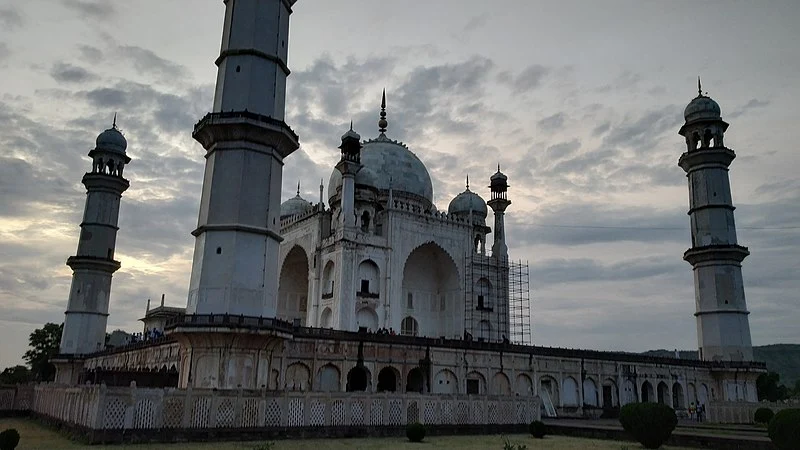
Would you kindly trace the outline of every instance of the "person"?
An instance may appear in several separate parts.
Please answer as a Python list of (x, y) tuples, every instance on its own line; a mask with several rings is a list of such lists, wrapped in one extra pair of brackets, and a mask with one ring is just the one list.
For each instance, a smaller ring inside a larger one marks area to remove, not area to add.
[(697, 414), (697, 418), (698, 422), (702, 422), (705, 411), (705, 405), (701, 403), (701, 404), (698, 405)]
[(690, 420), (694, 421), (695, 419), (696, 407), (695, 402), (691, 402), (689, 408), (689, 412)]

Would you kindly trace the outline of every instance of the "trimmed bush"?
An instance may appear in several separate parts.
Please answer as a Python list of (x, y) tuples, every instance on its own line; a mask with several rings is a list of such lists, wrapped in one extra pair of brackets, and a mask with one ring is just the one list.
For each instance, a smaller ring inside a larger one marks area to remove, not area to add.
[(542, 422), (537, 420), (533, 420), (529, 425), (529, 431), (532, 436), (539, 439), (544, 438), (547, 432), (546, 425)]
[(12, 428), (13, 429), (8, 429), (0, 433), (0, 450), (14, 450), (17, 446), (20, 440), (20, 436), (17, 430)]
[(620, 413), (620, 422), (624, 429), (646, 448), (651, 449), (657, 449), (667, 440), (676, 426), (678, 420), (674, 410), (666, 405), (655, 403), (632, 403), (622, 407)]
[(786, 409), (779, 412), (770, 420), (768, 430), (768, 435), (777, 448), (781, 450), (795, 450), (800, 449), (800, 409)]
[(425, 426), (420, 423), (416, 422), (407, 425), (406, 430), (406, 434), (409, 441), (414, 442), (422, 442), (426, 434)]
[(754, 422), (762, 424), (768, 424), (775, 414), (772, 410), (768, 408), (763, 407), (757, 409), (754, 414)]

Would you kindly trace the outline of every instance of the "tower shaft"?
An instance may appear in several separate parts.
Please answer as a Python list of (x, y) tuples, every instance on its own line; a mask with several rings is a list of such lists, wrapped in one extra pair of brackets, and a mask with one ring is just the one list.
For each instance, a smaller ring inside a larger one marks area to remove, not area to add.
[(740, 263), (750, 254), (746, 247), (738, 246), (728, 169), (736, 154), (722, 145), (722, 136), (728, 125), (720, 118), (718, 105), (709, 98), (701, 94), (687, 107), (686, 122), (679, 133), (686, 137), (687, 151), (680, 157), (678, 165), (687, 173), (689, 189), (689, 210), (692, 246), (684, 255), (684, 259), (693, 266), (694, 276), (698, 341), (700, 359), (707, 360), (749, 361), (753, 359), (750, 330)]
[(196, 125), (193, 136), (206, 150), (206, 164), (197, 230), (192, 232), (196, 238), (187, 312), (201, 314), (237, 314), (274, 317), (276, 313), (280, 203), (283, 159), (299, 148), (298, 137), (284, 122), (286, 77), (290, 74), (287, 66), (289, 18), (294, 0), (225, 0), (226, 11), (221, 54), (217, 60), (218, 72), (213, 110)]

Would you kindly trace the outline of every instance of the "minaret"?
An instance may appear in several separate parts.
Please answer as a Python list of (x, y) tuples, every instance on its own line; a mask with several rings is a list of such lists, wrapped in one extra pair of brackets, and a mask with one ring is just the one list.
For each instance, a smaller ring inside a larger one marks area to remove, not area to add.
[(295, 0), (225, 0), (226, 11), (220, 56), (217, 60), (218, 72), (213, 110), (195, 126), (193, 136), (207, 150), (205, 172), (197, 229), (192, 233), (196, 238), (187, 309), (188, 314), (236, 314), (271, 317), (276, 315), (280, 202), (283, 160), (299, 147), (298, 137), (284, 121), (286, 79), (289, 74), (287, 63), (289, 19)]
[(335, 167), (342, 175), (341, 214), (341, 224), (343, 228), (352, 227), (356, 225), (354, 208), (355, 190), (355, 177), (359, 170), (364, 166), (360, 163), (361, 137), (353, 130), (352, 121), (350, 128), (341, 138), (342, 142), (339, 148), (341, 151), (341, 158)]
[(721, 119), (719, 104), (703, 94), (698, 78), (698, 96), (691, 101), (684, 111), (685, 123), (678, 133), (686, 138), (687, 150), (680, 158), (678, 164), (687, 174), (688, 181), (692, 247), (684, 253), (684, 259), (693, 266), (694, 275), (699, 356), (703, 360), (718, 360), (749, 361), (753, 359), (750, 331), (741, 271), (741, 262), (749, 253), (748, 249), (737, 244), (734, 216), (728, 172), (729, 166), (735, 157), (735, 152), (723, 146), (723, 135), (729, 125)]
[(512, 203), (507, 198), (508, 183), (507, 182), (507, 176), (501, 172), (498, 164), (498, 170), (490, 179), (491, 198), (487, 203), (492, 209), (494, 213), (494, 243), (492, 247), (492, 256), (508, 258), (508, 250), (506, 242), (504, 226), (504, 215), (506, 208)]
[(73, 275), (60, 347), (59, 354), (88, 354), (104, 349), (112, 276), (121, 266), (114, 258), (121, 195), (129, 188), (129, 182), (122, 176), (124, 167), (131, 161), (126, 154), (127, 142), (116, 126), (116, 115), (113, 125), (96, 138), (96, 147), (87, 154), (93, 159), (92, 170), (84, 175), (82, 181), (88, 191), (76, 255), (68, 258), (67, 264), (73, 271)]

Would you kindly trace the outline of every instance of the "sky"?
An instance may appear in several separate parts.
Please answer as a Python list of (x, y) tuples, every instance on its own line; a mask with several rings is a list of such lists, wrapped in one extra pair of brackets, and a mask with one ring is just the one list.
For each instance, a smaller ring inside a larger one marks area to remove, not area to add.
[[(511, 257), (529, 264), (533, 338), (536, 345), (628, 351), (697, 348), (692, 270), (681, 257), (690, 244), (687, 178), (676, 162), (686, 146), (679, 134), (684, 106), (697, 94), (697, 75), (730, 124), (724, 142), (737, 153), (730, 174), (740, 244), (750, 248), (743, 270), (753, 344), (800, 343), (800, 213), (799, 142), (800, 4), (793, 0), (759, 3), (743, 1), (543, 1), (411, 0), (391, 2), (368, 0), (299, 0), (291, 17), (286, 122), (299, 134), (302, 147), (284, 162), (283, 199), (293, 196), (299, 180), (303, 197), (316, 201), (321, 178), (325, 186), (338, 156), (339, 139), (351, 120), (364, 138), (376, 137), (381, 89), (387, 90), (389, 137), (405, 142), (426, 165), (433, 179), (435, 204), (443, 210), (471, 176), (471, 189), (488, 199), (488, 178), (500, 163), (511, 184), (506, 224)], [(222, 1), (0, 0), (0, 251), (0, 368), (19, 363), (30, 333), (46, 322), (63, 322), (71, 277), (65, 258), (75, 253), (85, 194), (81, 178), (92, 166), (87, 154), (99, 133), (110, 126), (114, 112), (128, 141), (130, 189), (123, 195), (115, 257), (123, 264), (113, 279), (108, 328), (140, 331), (148, 297), (156, 301), (164, 294), (168, 305), (185, 307), (203, 172), (204, 150), (190, 138), (193, 124), (211, 109), (224, 10)]]

